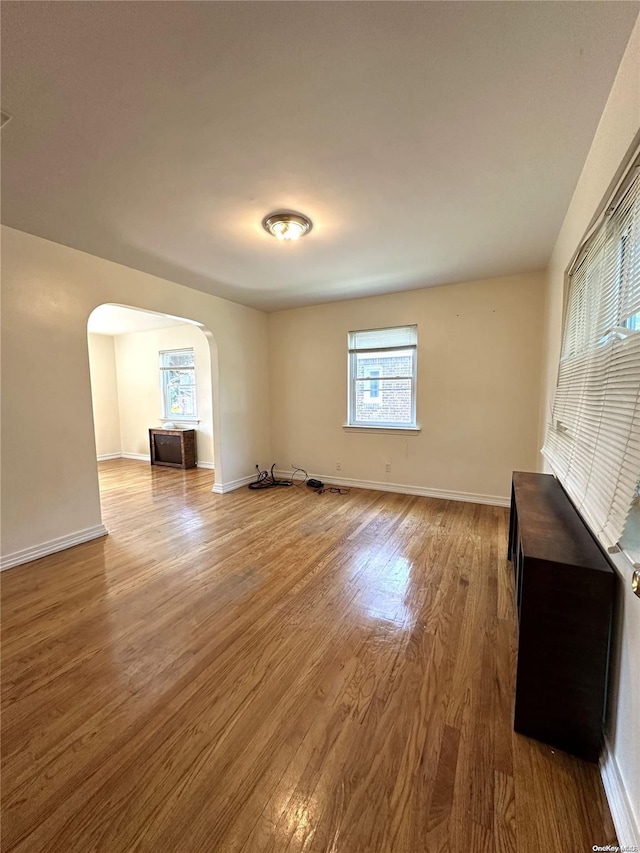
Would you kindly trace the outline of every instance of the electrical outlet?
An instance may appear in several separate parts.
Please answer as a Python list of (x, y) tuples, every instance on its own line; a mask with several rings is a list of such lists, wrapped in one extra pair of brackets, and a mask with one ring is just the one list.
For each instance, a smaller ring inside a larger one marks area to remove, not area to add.
[(336, 461), (336, 471), (341, 471), (342, 469), (342, 464), (339, 460), (337, 463)]
[(387, 473), (391, 473), (391, 464), (392, 463), (388, 462), (386, 463), (385, 464), (385, 472)]

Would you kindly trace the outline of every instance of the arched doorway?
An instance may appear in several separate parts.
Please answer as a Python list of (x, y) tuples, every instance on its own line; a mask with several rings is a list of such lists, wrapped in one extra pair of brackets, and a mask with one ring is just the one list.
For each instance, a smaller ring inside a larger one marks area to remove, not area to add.
[[(198, 467), (212, 470), (211, 482), (213, 486), (218, 435), (214, 436), (214, 377), (217, 366), (213, 336), (203, 325), (189, 318), (178, 317), (120, 304), (106, 303), (95, 308), (89, 316), (87, 327), (96, 456), (98, 462), (119, 458), (149, 461), (149, 427), (173, 427), (196, 430)], [(191, 366), (183, 371), (163, 370), (163, 364), (186, 359)], [(193, 385), (188, 387), (180, 383), (186, 377), (193, 377)]]

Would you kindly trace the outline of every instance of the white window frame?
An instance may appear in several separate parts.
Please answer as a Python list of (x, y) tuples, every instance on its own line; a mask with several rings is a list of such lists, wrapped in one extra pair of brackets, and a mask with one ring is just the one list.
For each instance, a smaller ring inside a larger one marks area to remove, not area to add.
[[(346, 427), (357, 429), (362, 428), (374, 430), (418, 430), (416, 419), (417, 357), (417, 325), (411, 325), (376, 329), (352, 331), (348, 335), (348, 410)], [(412, 363), (411, 377), (403, 376), (399, 377), (382, 375), (375, 377), (381, 394), (383, 381), (404, 380), (409, 379), (411, 384), (411, 421), (395, 421), (385, 422), (356, 419), (356, 396), (358, 383), (369, 381), (365, 378), (357, 379), (357, 354), (368, 353), (373, 356), (386, 352), (394, 352), (411, 355)], [(378, 333), (382, 334), (406, 328), (414, 330), (415, 343), (409, 344), (401, 344), (389, 346), (359, 347), (352, 345), (352, 337), (362, 333)]]
[[(160, 419), (162, 422), (177, 423), (198, 423), (197, 379), (195, 361), (195, 352), (193, 347), (183, 347), (179, 348), (159, 351), (159, 371), (162, 415)], [(188, 370), (192, 371), (192, 381), (188, 387), (192, 389), (194, 405), (194, 414), (188, 416), (172, 414), (169, 408), (169, 404), (167, 392), (166, 373), (171, 370)], [(165, 355), (183, 354), (190, 353), (193, 357), (193, 365), (177, 367), (174, 365), (169, 365), (165, 364)]]
[[(637, 443), (640, 426), (640, 398), (634, 390), (634, 380), (640, 388), (639, 330), (637, 320), (640, 303), (637, 239), (639, 225), (638, 200), (640, 173), (640, 155), (637, 155), (608, 203), (583, 242), (567, 272), (568, 286), (557, 388), (543, 453), (577, 508), (598, 539), (609, 549), (620, 547), (640, 471)], [(625, 239), (625, 227), (629, 239), (636, 237), (628, 244), (629, 256), (625, 255), (616, 241)]]

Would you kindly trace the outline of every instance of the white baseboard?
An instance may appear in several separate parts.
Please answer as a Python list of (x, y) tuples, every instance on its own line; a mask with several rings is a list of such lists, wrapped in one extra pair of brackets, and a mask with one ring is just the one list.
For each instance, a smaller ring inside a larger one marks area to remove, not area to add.
[(224, 494), (247, 485), (256, 480), (256, 474), (255, 473), (245, 477), (225, 483), (213, 483), (212, 492), (216, 494)]
[(17, 551), (0, 558), (0, 572), (8, 569), (72, 547), (100, 537), (108, 535), (108, 529), (101, 524), (62, 537), (56, 538), (32, 547)]
[(600, 771), (602, 780), (617, 836), (618, 843), (621, 848), (636, 849), (640, 850), (640, 830), (632, 809), (629, 797), (610, 743), (606, 738), (600, 765)]
[[(150, 462), (150, 458), (149, 454), (138, 454), (134, 453), (120, 452), (121, 453), (105, 454), (97, 456), (97, 461), (99, 462), (122, 458)], [(213, 462), (201, 461), (197, 461), (197, 467), (201, 468), (214, 470), (215, 466)]]
[[(510, 505), (510, 497), (474, 493), (460, 492), (394, 483), (350, 479), (321, 474), (312, 474), (314, 478), (337, 486), (358, 488), (395, 493), (421, 496), (445, 500), (449, 500), (496, 506), (506, 507)], [(248, 476), (226, 483), (215, 483), (211, 492), (218, 494), (224, 494), (255, 481), (256, 475), (252, 474)], [(149, 455), (128, 453), (123, 452), (120, 456), (127, 459), (149, 461)], [(279, 470), (274, 474), (280, 478), (291, 478), (292, 471)], [(198, 461), (197, 467), (214, 470), (214, 463)], [(103, 458), (118, 458), (114, 455)]]
[(150, 462), (150, 456), (148, 453), (142, 454), (123, 452), (118, 453), (98, 455), (96, 460), (99, 462), (123, 458)]
[[(341, 487), (369, 489), (379, 491), (428, 497), (445, 500), (449, 500), (496, 506), (508, 507), (511, 499), (505, 496), (500, 496), (451, 491), (393, 483), (348, 479), (331, 475), (317, 474), (310, 474), (310, 477)], [(278, 471), (275, 476), (283, 478), (290, 478), (292, 471)]]

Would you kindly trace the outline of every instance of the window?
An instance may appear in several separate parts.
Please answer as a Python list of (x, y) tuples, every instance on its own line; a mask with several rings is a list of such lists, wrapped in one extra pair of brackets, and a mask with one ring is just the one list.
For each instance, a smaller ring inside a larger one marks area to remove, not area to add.
[(555, 401), (543, 452), (580, 512), (606, 547), (621, 543), (635, 560), (640, 550), (640, 525), (636, 516), (640, 509), (637, 492), (640, 475), (640, 164), (636, 164), (602, 219), (582, 248), (569, 274), (568, 298)]
[(348, 426), (353, 426), (405, 428), (416, 429), (416, 377), (417, 325), (391, 328), (348, 332), (349, 366)]
[(164, 351), (160, 352), (160, 368), (163, 418), (173, 420), (192, 420), (197, 419), (195, 366), (194, 349), (185, 349)]

